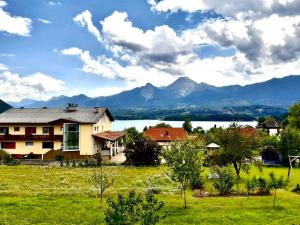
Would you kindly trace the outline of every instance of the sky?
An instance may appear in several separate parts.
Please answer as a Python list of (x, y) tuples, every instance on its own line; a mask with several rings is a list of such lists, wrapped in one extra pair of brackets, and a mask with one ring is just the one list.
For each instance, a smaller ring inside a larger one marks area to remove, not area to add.
[(0, 98), (6, 101), (19, 101), (23, 99), (46, 100), (54, 96), (65, 95), (69, 96), (83, 94), (91, 97), (111, 95), (150, 83), (156, 86), (166, 86), (182, 76), (187, 76), (197, 82), (204, 82), (215, 86), (236, 85), (245, 85), (268, 80), (272, 78), (299, 74), (300, 62), (300, 0), (294, 0), (168, 0), (25, 0), (0, 0)]

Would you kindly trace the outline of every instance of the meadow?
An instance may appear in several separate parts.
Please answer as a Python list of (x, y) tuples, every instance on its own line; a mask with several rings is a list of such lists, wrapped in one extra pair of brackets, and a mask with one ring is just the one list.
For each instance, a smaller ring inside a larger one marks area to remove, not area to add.
[[(46, 224), (104, 224), (104, 213), (106, 205), (101, 210), (89, 178), (94, 171), (90, 168), (80, 168), (25, 166), (0, 166), (0, 224)], [(118, 193), (125, 194), (131, 190), (135, 190), (139, 192), (145, 192), (149, 184), (159, 187), (162, 191), (156, 197), (165, 202), (164, 209), (167, 213), (167, 217), (159, 224), (281, 224), (291, 224), (300, 225), (300, 195), (290, 191), (300, 181), (300, 168), (294, 169), (288, 187), (278, 192), (277, 206), (273, 209), (273, 196), (245, 196), (211, 197), (200, 198), (194, 197), (192, 191), (188, 191), (188, 208), (184, 210), (182, 199), (176, 183), (172, 183), (164, 174), (169, 169), (165, 166), (153, 167), (133, 167), (113, 166), (108, 168), (111, 173), (115, 175), (115, 182), (112, 188), (106, 192), (106, 196), (117, 196)], [(272, 171), (278, 176), (287, 176), (287, 168), (272, 168), (264, 167), (262, 172), (255, 168), (251, 169), (250, 174), (242, 173), (241, 182), (236, 188), (243, 193), (246, 181), (254, 175), (266, 177)], [(206, 183), (206, 192), (214, 193), (211, 183)]]

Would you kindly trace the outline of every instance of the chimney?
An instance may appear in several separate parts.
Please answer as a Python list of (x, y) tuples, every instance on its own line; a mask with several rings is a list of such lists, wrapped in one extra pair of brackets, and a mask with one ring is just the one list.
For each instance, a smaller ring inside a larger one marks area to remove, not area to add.
[(75, 112), (77, 110), (78, 104), (70, 103), (68, 103), (68, 105), (65, 110), (67, 112)]

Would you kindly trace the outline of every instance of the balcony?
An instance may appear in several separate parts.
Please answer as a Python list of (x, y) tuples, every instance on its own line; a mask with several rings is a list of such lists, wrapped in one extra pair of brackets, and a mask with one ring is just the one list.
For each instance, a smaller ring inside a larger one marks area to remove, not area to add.
[(3, 135), (0, 135), (0, 141), (36, 141), (63, 141), (63, 135), (38, 135), (34, 134), (28, 135), (14, 135), (7, 134)]

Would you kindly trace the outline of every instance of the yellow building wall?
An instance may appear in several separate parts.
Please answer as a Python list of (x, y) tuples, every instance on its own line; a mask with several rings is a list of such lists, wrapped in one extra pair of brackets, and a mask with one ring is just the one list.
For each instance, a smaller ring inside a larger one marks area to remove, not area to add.
[(103, 114), (103, 115), (96, 124), (93, 125), (93, 134), (102, 132), (106, 131), (110, 131), (111, 129), (112, 122), (109, 117), (108, 117), (106, 113)]
[(92, 132), (93, 125), (89, 124), (80, 124), (80, 142), (79, 140), (80, 148), (80, 155), (91, 155), (95, 154), (93, 143), (94, 143), (93, 139)]
[[(25, 135), (25, 127), (36, 127), (36, 134), (39, 135), (43, 135), (43, 127), (54, 127), (54, 134), (57, 135), (63, 135), (63, 131), (61, 130), (62, 126), (61, 125), (57, 125), (51, 126), (44, 124), (46, 125), (36, 125), (32, 124), (34, 125), (14, 125), (8, 126), (9, 128), (9, 134), (14, 135)], [(18, 131), (14, 131), (14, 127), (18, 127), (21, 129)], [(6, 126), (1, 126), (4, 127)]]
[[(36, 154), (44, 154), (51, 150), (53, 149), (42, 149), (42, 142), (44, 141), (33, 141), (33, 146), (26, 146), (26, 141), (16, 141), (16, 149), (3, 149), (9, 154), (27, 154), (31, 153)], [(54, 150), (58, 150), (61, 149), (61, 142), (59, 141), (54, 141)]]

